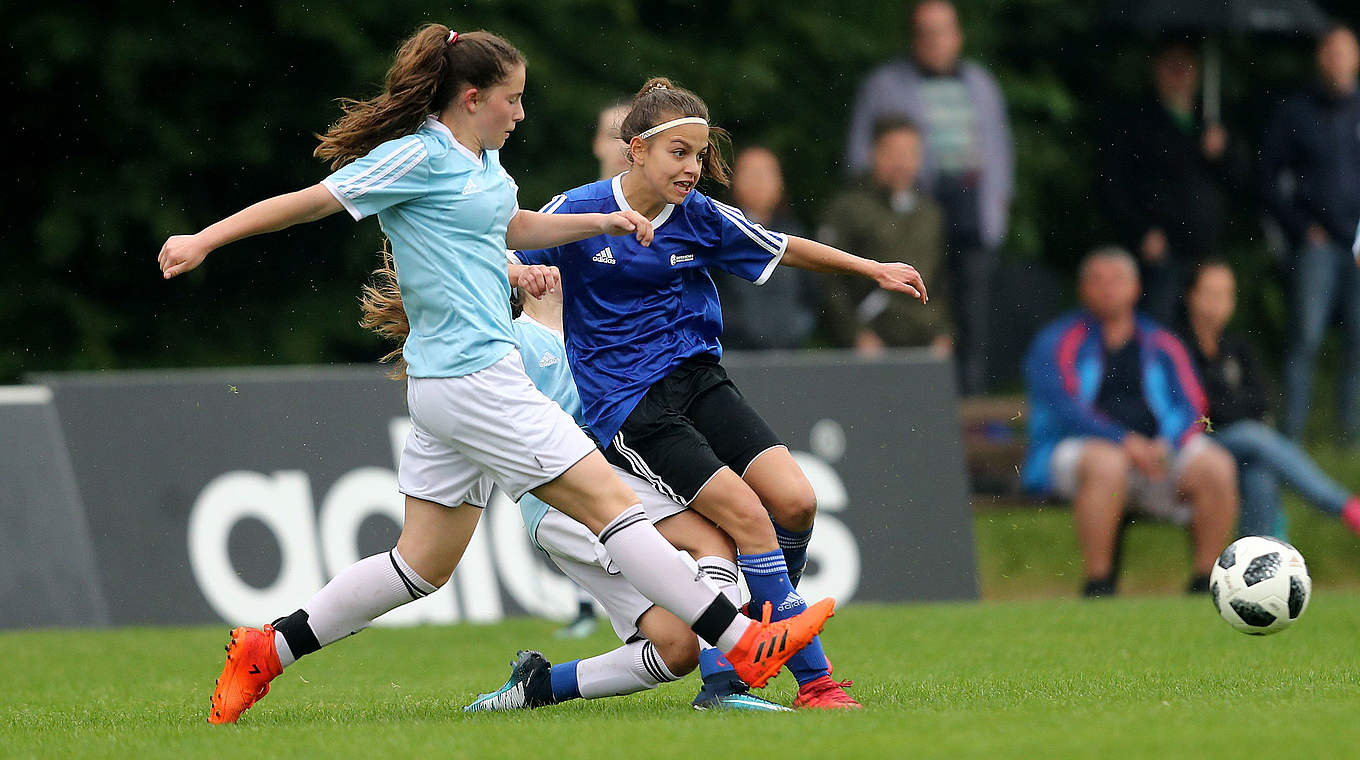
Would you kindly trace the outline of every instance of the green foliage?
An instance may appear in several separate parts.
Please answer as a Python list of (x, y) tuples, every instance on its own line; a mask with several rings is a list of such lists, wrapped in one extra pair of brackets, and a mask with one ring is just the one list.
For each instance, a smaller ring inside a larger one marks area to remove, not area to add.
[[(529, 117), (504, 155), (528, 208), (595, 176), (588, 145), (597, 107), (634, 91), (648, 75), (665, 74), (706, 96), (717, 121), (733, 130), (738, 145), (763, 141), (785, 159), (791, 198), (810, 221), (840, 182), (844, 131), (857, 83), (870, 68), (906, 50), (906, 3), (818, 0), (775, 6), (726, 0), (579, 3), (569, 0), (478, 0), (438, 14), (425, 2), (300, 4), (276, 1), (227, 6), (204, 3), (13, 5), (1, 12), (10, 42), (0, 54), (10, 97), (9, 139), (24, 168), (8, 186), (4, 245), (10, 269), (0, 286), (0, 318), (11, 327), (0, 345), (0, 381), (31, 371), (201, 364), (369, 361), (383, 349), (355, 326), (357, 286), (377, 261), (377, 225), (338, 219), (237, 244), (214, 255), (204, 270), (168, 284), (157, 278), (154, 257), (165, 236), (195, 230), (262, 197), (316, 182), (326, 169), (310, 156), (315, 134), (336, 118), (335, 97), (374, 94), (399, 40), (426, 20), (499, 31), (520, 46), (530, 59)], [(1009, 99), (1020, 168), (1009, 254), (1061, 266), (1109, 232), (1091, 196), (1094, 117), (1103, 101), (1121, 97), (1141, 78), (1140, 42), (1124, 31), (1105, 28), (1098, 4), (1071, 0), (960, 1), (970, 53), (997, 74)], [(1253, 135), (1265, 88), (1298, 81), (1309, 64), (1305, 45), (1238, 42), (1228, 47), (1227, 101), (1246, 115), (1242, 135)]]

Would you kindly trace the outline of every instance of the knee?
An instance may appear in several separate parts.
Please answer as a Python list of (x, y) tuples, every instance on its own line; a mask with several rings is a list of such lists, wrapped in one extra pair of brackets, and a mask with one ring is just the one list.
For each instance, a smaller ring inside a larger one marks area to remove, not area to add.
[(671, 673), (678, 678), (686, 675), (697, 669), (699, 658), (699, 648), (696, 637), (687, 629), (683, 629), (652, 640), (654, 646)]
[(1093, 485), (1114, 490), (1122, 493), (1127, 483), (1131, 466), (1131, 462), (1127, 454), (1117, 445), (1104, 442), (1091, 442), (1082, 454), (1078, 469), (1081, 486)]
[(1230, 499), (1235, 502), (1238, 495), (1237, 465), (1232, 455), (1221, 447), (1216, 446), (1202, 452), (1186, 469), (1184, 489), (1191, 492), (1199, 492)]
[(803, 478), (801, 482), (782, 489), (765, 503), (770, 515), (779, 526), (792, 530), (803, 531), (812, 527), (817, 512), (817, 497), (810, 484)]
[(450, 562), (443, 552), (422, 550), (421, 546), (412, 541), (407, 541), (404, 533), (397, 545), (396, 550), (406, 564), (423, 580), (439, 589), (448, 582), (456, 566), (456, 561)]

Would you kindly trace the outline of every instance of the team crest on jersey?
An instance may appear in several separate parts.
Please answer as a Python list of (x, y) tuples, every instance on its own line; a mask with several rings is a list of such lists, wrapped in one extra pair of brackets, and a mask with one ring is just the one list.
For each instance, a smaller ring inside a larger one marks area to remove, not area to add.
[(558, 364), (560, 360), (556, 355), (550, 352), (544, 352), (539, 361), (539, 368), (546, 368)]
[(671, 266), (676, 266), (677, 264), (690, 262), (694, 260), (695, 256), (692, 254), (672, 254), (670, 257), (670, 262)]
[(470, 177), (461, 192), (466, 195), (480, 192), (481, 188), (475, 183), (475, 178)]
[(593, 262), (613, 265), (617, 263), (609, 247), (606, 247), (592, 257)]

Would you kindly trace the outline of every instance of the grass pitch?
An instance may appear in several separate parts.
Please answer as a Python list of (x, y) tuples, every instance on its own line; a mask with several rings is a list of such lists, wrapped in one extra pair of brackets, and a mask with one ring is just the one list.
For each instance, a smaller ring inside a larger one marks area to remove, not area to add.
[[(696, 713), (689, 708), (697, 677), (642, 694), (520, 713), (466, 716), (457, 709), (475, 694), (501, 685), (516, 647), (540, 647), (554, 662), (592, 653), (615, 644), (604, 632), (581, 642), (555, 642), (552, 623), (522, 619), (495, 625), (371, 630), (301, 661), (273, 683), (273, 691), (235, 726), (213, 727), (204, 722), (211, 684), (220, 667), (226, 627), (0, 633), (7, 682), (0, 692), (0, 757), (371, 756), (377, 750), (395, 757), (702, 758), (727, 755), (812, 758), (1101, 757), (1198, 758), (1215, 756), (1354, 757), (1360, 742), (1360, 653), (1360, 592), (1318, 591), (1303, 619), (1282, 634), (1261, 639), (1236, 633), (1218, 619), (1206, 598), (1160, 597), (1089, 602), (1062, 600), (895, 606), (851, 605), (829, 623), (826, 642), (840, 677), (856, 679), (852, 692), (868, 708), (859, 713), (731, 714)], [(786, 672), (765, 693), (774, 700), (791, 702), (794, 682)]]

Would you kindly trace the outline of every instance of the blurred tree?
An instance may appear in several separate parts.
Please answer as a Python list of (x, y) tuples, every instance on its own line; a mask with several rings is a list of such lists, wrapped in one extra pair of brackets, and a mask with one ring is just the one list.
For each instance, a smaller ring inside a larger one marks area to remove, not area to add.
[[(699, 92), (739, 143), (766, 142), (784, 158), (791, 198), (810, 221), (840, 181), (848, 105), (864, 72), (906, 49), (908, 5), (857, 0), (810, 0), (778, 6), (722, 0), (581, 3), (568, 0), (479, 0), (434, 17), (427, 3), (399, 0), (376, 3), (262, 2), (226, 7), (208, 2), (5, 4), (0, 13), (9, 41), (0, 54), (11, 114), (4, 123), (16, 168), (5, 185), (3, 239), (7, 274), (0, 283), (0, 382), (34, 371), (126, 367), (371, 361), (382, 348), (355, 325), (357, 287), (377, 261), (379, 231), (371, 220), (355, 225), (341, 215), (315, 225), (238, 243), (213, 255), (203, 269), (169, 284), (159, 279), (154, 258), (166, 235), (191, 231), (265, 196), (314, 183), (327, 172), (311, 155), (313, 138), (339, 115), (333, 98), (375, 93), (398, 41), (426, 20), (497, 31), (521, 47), (529, 59), (528, 119), (505, 150), (504, 163), (521, 185), (521, 205), (535, 208), (556, 192), (594, 178), (589, 143), (597, 108), (631, 92), (649, 75), (664, 74)], [(1091, 197), (1094, 115), (1103, 101), (1125, 97), (1141, 84), (1146, 43), (1105, 27), (1099, 5), (1081, 0), (959, 0), (971, 55), (995, 71), (1009, 100), (1019, 158), (1019, 183), (1008, 256), (1063, 267), (1109, 231)], [(1307, 42), (1254, 44), (1229, 42), (1225, 101), (1250, 141), (1273, 92), (1304, 81), (1312, 65)], [(1240, 213), (1253, 216), (1249, 198)]]

